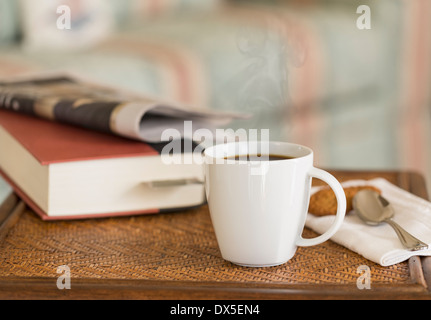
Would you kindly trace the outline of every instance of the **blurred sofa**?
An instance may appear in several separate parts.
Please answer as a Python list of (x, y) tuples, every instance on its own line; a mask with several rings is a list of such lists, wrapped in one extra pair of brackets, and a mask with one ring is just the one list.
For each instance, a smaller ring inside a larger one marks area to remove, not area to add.
[[(240, 111), (254, 114), (253, 118), (232, 123), (233, 128), (270, 128), (270, 139), (291, 141), (311, 146), (315, 151), (316, 165), (328, 168), (355, 169), (389, 169), (416, 170), (431, 179), (430, 155), (431, 21), (431, 1), (425, 0), (351, 0), (265, 1), (205, 0), (75, 0), (29, 1), (0, 0), (0, 78), (34, 72), (59, 70), (72, 71), (98, 81), (204, 108)], [(368, 5), (371, 11), (371, 29), (359, 29), (356, 22), (361, 15), (356, 9), (361, 5)], [(55, 9), (66, 4), (72, 11), (71, 29), (59, 29), (57, 24), (64, 13)]]

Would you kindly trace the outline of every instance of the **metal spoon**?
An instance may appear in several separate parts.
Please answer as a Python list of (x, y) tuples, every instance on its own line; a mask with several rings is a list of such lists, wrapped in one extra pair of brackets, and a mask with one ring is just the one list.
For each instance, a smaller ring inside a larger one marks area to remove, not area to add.
[(358, 192), (353, 199), (353, 207), (358, 215), (366, 224), (373, 225), (377, 225), (383, 222), (388, 223), (395, 231), (402, 244), (409, 250), (414, 251), (420, 250), (428, 248), (428, 245), (416, 238), (406, 231), (391, 218), (394, 216), (394, 210), (388, 201), (375, 191), (365, 189)]

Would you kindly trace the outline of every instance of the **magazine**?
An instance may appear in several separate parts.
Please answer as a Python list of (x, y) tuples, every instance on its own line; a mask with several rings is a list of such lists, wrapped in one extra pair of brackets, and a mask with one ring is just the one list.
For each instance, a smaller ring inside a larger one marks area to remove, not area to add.
[(192, 131), (183, 129), (185, 121), (192, 121), (193, 131), (203, 128), (213, 131), (218, 127), (223, 126), (237, 118), (244, 118), (244, 115), (206, 110), (198, 110), (175, 103), (168, 102), (115, 88), (97, 84), (66, 74), (58, 74), (16, 80), (0, 81), (0, 108), (6, 109), (103, 132), (115, 134), (125, 137), (152, 143), (161, 142), (162, 133), (167, 129), (174, 129), (179, 131), (183, 139), (193, 140)]

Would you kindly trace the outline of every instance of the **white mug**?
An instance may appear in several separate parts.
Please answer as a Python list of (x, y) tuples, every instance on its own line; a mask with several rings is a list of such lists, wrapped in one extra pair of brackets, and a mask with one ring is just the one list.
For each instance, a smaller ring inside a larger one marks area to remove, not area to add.
[[(337, 180), (329, 173), (313, 166), (313, 152), (309, 147), (283, 142), (272, 142), (244, 141), (216, 145), (205, 149), (205, 186), (211, 219), (222, 256), (226, 260), (238, 265), (254, 267), (265, 267), (283, 264), (293, 257), (298, 246), (311, 246), (319, 244), (327, 240), (336, 233), (343, 221), (346, 209), (346, 200), (343, 188)], [(305, 239), (301, 236), (305, 223), (310, 196), (311, 182), (313, 177), (323, 180), (332, 188), (336, 196), (338, 208), (333, 224), (324, 234), (311, 239)], [(260, 156), (275, 155), (294, 158), (271, 161), (266, 160), (260, 161), (235, 160), (231, 157), (249, 155), (247, 154)]]

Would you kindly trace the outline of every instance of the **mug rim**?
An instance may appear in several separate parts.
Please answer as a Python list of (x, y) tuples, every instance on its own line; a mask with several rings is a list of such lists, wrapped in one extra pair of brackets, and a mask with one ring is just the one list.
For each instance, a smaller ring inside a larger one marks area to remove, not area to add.
[(239, 155), (243, 155), (236, 152), (229, 154), (223, 153), (222, 156), (218, 155), (215, 151), (218, 148), (223, 148), (224, 151), (227, 148), (232, 145), (241, 145), (253, 143), (263, 144), (267, 143), (269, 146), (274, 145), (283, 146), (287, 146), (295, 148), (300, 151), (304, 152), (306, 153), (298, 156), (289, 154), (277, 153), (277, 155), (286, 156), (292, 156), (293, 158), (280, 159), (276, 162), (292, 161), (292, 160), (304, 158), (313, 155), (313, 150), (306, 146), (299, 144), (289, 142), (279, 141), (260, 141), (257, 140), (253, 141), (236, 141), (216, 144), (209, 147), (204, 150), (204, 156), (214, 159), (220, 159), (227, 160), (226, 157), (230, 157)]

